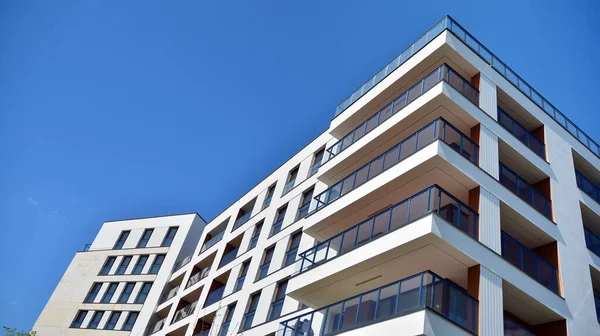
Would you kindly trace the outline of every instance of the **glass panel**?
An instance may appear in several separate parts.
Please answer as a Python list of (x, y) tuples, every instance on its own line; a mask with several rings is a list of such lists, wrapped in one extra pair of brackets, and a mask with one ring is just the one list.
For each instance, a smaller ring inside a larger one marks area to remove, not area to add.
[(373, 222), (369, 221), (358, 226), (358, 237), (356, 240), (356, 244), (357, 246), (362, 244), (365, 243), (370, 240), (371, 233)]
[(386, 170), (397, 163), (398, 163), (399, 152), (400, 146), (397, 145), (385, 153), (383, 170)]
[(391, 315), (395, 314), (395, 310), (397, 305), (396, 300), (397, 302), (398, 288), (399, 287), (398, 282), (394, 284), (390, 285), (381, 289), (380, 294), (379, 304), (377, 308), (377, 318), (381, 319)]
[(356, 235), (357, 235), (357, 231), (358, 230), (354, 229), (350, 231), (349, 231), (344, 234), (342, 246), (342, 254), (347, 252), (353, 249), (355, 245)]
[(388, 228), (391, 211), (392, 210), (386, 210), (386, 211), (379, 215), (375, 217), (374, 223), (374, 227), (372, 235), (373, 239), (385, 234), (388, 232)]
[(368, 178), (369, 166), (367, 165), (359, 170), (356, 175), (355, 186), (355, 188), (361, 185), (366, 182)]
[(380, 115), (379, 120), (379, 124), (383, 123), (386, 120), (390, 117), (392, 116), (392, 107), (390, 103), (389, 105), (379, 112)]
[(410, 216), (409, 221), (413, 221), (418, 218), (424, 215), (428, 211), (429, 201), (429, 190), (422, 193), (412, 198), (409, 203), (410, 203), (409, 216)]
[(369, 322), (374, 320), (378, 291), (372, 291), (366, 294), (362, 295), (360, 305), (358, 316), (358, 324), (365, 323)]
[(324, 334), (330, 333), (338, 330), (339, 329), (342, 305), (342, 303), (339, 303), (328, 308), (325, 318)]
[(344, 306), (343, 314), (341, 318), (340, 325), (340, 329), (345, 329), (353, 327), (356, 323), (356, 319), (358, 314), (359, 299), (358, 297), (345, 301)]
[(380, 156), (374, 160), (370, 165), (369, 178), (370, 179), (382, 172), (382, 170), (383, 156)]
[(378, 114), (376, 114), (367, 121), (366, 132), (367, 133), (368, 133), (378, 126)]
[(411, 312), (420, 307), (419, 299), (420, 291), (421, 276), (416, 276), (401, 282), (400, 291), (400, 295), (398, 300), (397, 311), (398, 314), (405, 314)]
[(366, 129), (366, 123), (363, 123), (362, 125), (357, 128), (354, 132), (354, 142), (358, 141), (361, 138), (367, 133), (365, 133)]
[(416, 136), (411, 136), (411, 137), (403, 142), (401, 146), (400, 159), (400, 161), (404, 160), (407, 157), (411, 155), (415, 152), (416, 142)]
[(420, 84), (409, 89), (407, 93), (408, 97), (408, 103), (412, 102), (414, 100), (421, 95), (421, 88)]
[(403, 202), (393, 208), (392, 212), (391, 225), (390, 230), (395, 230), (403, 226), (407, 223), (408, 206), (408, 202)]
[(328, 259), (332, 259), (338, 255), (341, 249), (342, 237), (344, 236), (340, 235), (334, 238), (329, 242), (327, 256)]
[(418, 133), (417, 138), (417, 150), (419, 150), (431, 143), (435, 140), (434, 133), (436, 129), (436, 123), (431, 123), (431, 124), (427, 126)]
[(343, 180), (343, 183), (341, 191), (341, 195), (345, 195), (346, 194), (354, 188), (354, 180), (355, 176), (354, 174), (350, 176)]
[(407, 95), (405, 94), (403, 94), (394, 101), (393, 112), (395, 114), (400, 110), (406, 106), (406, 101)]
[(428, 90), (434, 86), (440, 81), (439, 79), (441, 68), (439, 68), (433, 72), (429, 75), (423, 80), (424, 91)]

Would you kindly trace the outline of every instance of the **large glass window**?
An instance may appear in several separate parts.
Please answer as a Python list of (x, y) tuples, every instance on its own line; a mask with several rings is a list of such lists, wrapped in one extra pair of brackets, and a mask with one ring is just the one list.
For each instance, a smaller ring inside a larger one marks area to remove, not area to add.
[(110, 316), (104, 327), (104, 329), (109, 330), (114, 330), (119, 319), (121, 315), (121, 312), (115, 311), (113, 311)]
[(87, 328), (90, 329), (96, 329), (102, 318), (104, 314), (104, 311), (96, 311), (88, 324)]
[(149, 240), (150, 239), (153, 232), (153, 229), (145, 229), (137, 245), (137, 248), (142, 248), (146, 247)]
[(130, 296), (133, 291), (135, 284), (134, 282), (127, 282), (117, 302), (120, 303), (127, 303)]
[(130, 231), (128, 230), (126, 231), (122, 231), (117, 241), (113, 247), (113, 249), (121, 249), (126, 241), (130, 233)]
[(298, 232), (291, 235), (289, 243), (287, 252), (286, 253), (284, 263), (284, 267), (293, 264), (296, 259), (297, 254), (302, 234), (302, 232)]
[(99, 274), (100, 275), (108, 275), (113, 265), (116, 260), (116, 257), (108, 257)]
[(177, 232), (178, 227), (170, 227), (166, 235), (161, 244), (161, 247), (170, 247), (171, 244)]
[(151, 274), (157, 274), (160, 269), (165, 257), (165, 255), (157, 255), (154, 260), (153, 264), (152, 264), (148, 273)]
[(84, 303), (93, 303), (102, 286), (102, 283), (94, 283), (91, 288), (86, 297), (84, 301)]
[(127, 331), (131, 331), (139, 314), (138, 312), (129, 312), (129, 314), (122, 328), (122, 330)]
[(279, 318), (281, 315), (282, 310), (284, 301), (286, 295), (286, 291), (288, 282), (289, 281), (285, 280), (278, 283), (273, 301), (271, 305), (269, 316), (269, 320), (273, 320)]
[(130, 256), (124, 256), (120, 264), (115, 273), (117, 275), (124, 275), (132, 259), (132, 257)]
[(152, 286), (152, 283), (147, 282), (143, 284), (142, 288), (138, 294), (135, 301), (136, 304), (143, 304), (145, 301), (150, 290)]
[(84, 320), (87, 315), (88, 311), (86, 310), (81, 310), (79, 311), (78, 311), (70, 327), (73, 328), (80, 328)]
[(111, 300), (118, 287), (118, 283), (110, 283), (108, 287), (101, 300), (101, 303), (110, 303)]

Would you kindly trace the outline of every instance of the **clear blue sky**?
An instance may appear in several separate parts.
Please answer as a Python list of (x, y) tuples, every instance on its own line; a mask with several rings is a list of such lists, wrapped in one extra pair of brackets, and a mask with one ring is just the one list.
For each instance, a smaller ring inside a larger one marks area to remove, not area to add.
[(598, 90), (600, 41), (595, 30), (600, 7), (596, 1), (462, 1), (241, 1), (237, 2), (181, 1), (0, 1), (0, 221), (2, 237), (0, 248), (0, 324), (30, 329), (76, 251), (92, 240), (102, 223), (107, 220), (197, 211), (208, 221), (326, 128), (338, 103), (447, 13), (457, 20), (588, 133), (598, 140)]

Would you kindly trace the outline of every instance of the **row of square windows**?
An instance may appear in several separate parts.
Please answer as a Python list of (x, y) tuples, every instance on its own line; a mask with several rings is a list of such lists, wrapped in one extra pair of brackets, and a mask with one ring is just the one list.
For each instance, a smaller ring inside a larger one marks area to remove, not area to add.
[[(170, 227), (167, 232), (160, 246), (163, 247), (170, 247), (171, 244), (177, 232), (178, 227)], [(136, 246), (136, 248), (145, 248), (147, 245), (153, 233), (154, 229), (150, 228), (149, 229), (145, 229)], [(125, 230), (121, 232), (121, 233), (118, 239), (114, 245), (112, 249), (122, 249), (131, 231), (129, 230)]]
[[(149, 255), (139, 255), (137, 261), (130, 274), (136, 275), (141, 274), (147, 262), (150, 257)], [(115, 271), (114, 275), (124, 275), (126, 272), (134, 256), (123, 256), (119, 265)], [(150, 267), (147, 272), (147, 274), (157, 274), (161, 267), (164, 260), (165, 256), (164, 254), (156, 255)], [(117, 256), (110, 256), (106, 260), (99, 273), (99, 275), (109, 275), (112, 268), (117, 259)]]
[[(119, 330), (126, 331), (131, 331), (138, 317), (139, 313), (137, 312), (112, 311), (107, 321), (101, 329), (108, 330), (117, 330), (116, 327), (122, 316), (127, 316)], [(100, 329), (99, 325), (106, 312), (104, 311), (95, 311), (85, 327), (83, 327), (83, 324), (90, 311), (86, 310), (79, 310), (70, 326), (72, 328)]]
[[(123, 304), (130, 303), (129, 300), (137, 283), (133, 282), (126, 282), (120, 294), (116, 303)], [(110, 282), (107, 287), (102, 297), (98, 303), (110, 303), (114, 296), (119, 286), (119, 282)], [(145, 301), (152, 286), (152, 282), (143, 282), (135, 300), (131, 303), (136, 304), (143, 304)], [(104, 283), (96, 282), (92, 286), (82, 303), (94, 303), (103, 286)]]

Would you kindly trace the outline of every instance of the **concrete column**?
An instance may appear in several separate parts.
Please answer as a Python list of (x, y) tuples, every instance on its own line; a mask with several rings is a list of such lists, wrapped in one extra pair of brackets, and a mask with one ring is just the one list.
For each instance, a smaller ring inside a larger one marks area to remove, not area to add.
[(484, 125), (480, 125), (480, 131), (479, 144), (480, 148), (479, 153), (479, 166), (485, 171), (492, 176), (497, 179), (499, 178), (499, 162), (498, 139), (497, 135), (492, 132), (486, 127)]
[(480, 186), (479, 199), (479, 241), (500, 255), (501, 252), (501, 238), (500, 215), (500, 203), (498, 198), (484, 188)]
[(502, 280), (499, 276), (483, 266), (480, 266), (479, 301), (479, 335), (494, 336), (504, 336), (503, 317), (503, 303)]

